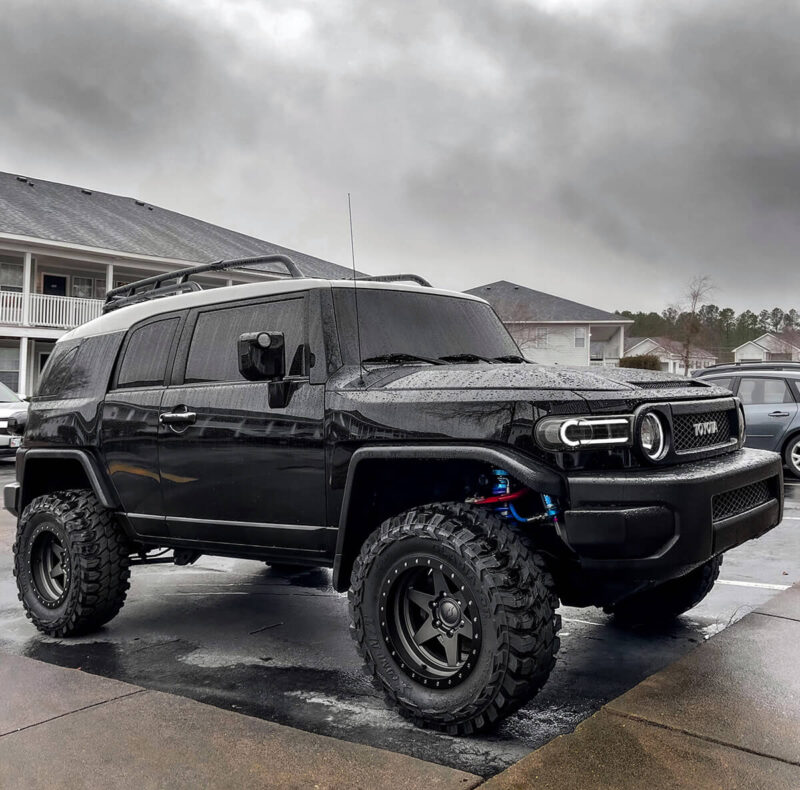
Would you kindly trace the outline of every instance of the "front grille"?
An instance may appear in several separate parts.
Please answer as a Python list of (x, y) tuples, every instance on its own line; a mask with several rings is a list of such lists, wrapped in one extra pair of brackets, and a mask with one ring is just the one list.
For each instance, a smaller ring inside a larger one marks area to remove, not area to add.
[(719, 521), (748, 511), (768, 501), (773, 498), (768, 481), (762, 481), (714, 496), (712, 500), (712, 521)]
[(673, 415), (673, 446), (676, 453), (708, 448), (726, 444), (736, 435), (736, 412), (734, 408), (726, 411), (721, 411), (677, 414)]

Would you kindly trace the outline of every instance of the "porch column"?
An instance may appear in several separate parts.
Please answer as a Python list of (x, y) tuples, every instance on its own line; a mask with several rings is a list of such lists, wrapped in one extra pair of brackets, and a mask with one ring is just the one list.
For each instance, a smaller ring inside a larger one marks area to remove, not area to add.
[(19, 362), (19, 372), (18, 391), (24, 396), (28, 395), (28, 338), (22, 337), (20, 339)]
[(107, 292), (113, 289), (114, 275), (114, 264), (109, 262), (106, 266), (106, 292)]
[(624, 335), (625, 327), (621, 326), (619, 329), (619, 359), (622, 359), (624, 355)]
[(23, 277), (23, 291), (22, 314), (22, 325), (30, 325), (31, 280), (32, 262), (32, 256), (30, 252), (26, 252), (24, 256)]

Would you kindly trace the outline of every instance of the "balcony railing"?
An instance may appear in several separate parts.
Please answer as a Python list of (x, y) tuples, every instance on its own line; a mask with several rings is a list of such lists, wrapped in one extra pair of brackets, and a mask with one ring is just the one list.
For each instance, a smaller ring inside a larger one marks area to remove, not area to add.
[[(31, 293), (29, 297), (27, 325), (33, 326), (66, 329), (73, 328), (101, 315), (103, 300), (50, 295)], [(24, 294), (17, 292), (0, 292), (0, 324), (21, 326), (25, 324)]]

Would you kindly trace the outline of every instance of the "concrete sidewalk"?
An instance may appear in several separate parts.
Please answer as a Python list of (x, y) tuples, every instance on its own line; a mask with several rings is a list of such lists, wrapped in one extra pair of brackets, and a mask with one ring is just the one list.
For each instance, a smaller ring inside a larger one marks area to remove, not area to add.
[[(474, 788), (482, 783), (479, 777), (392, 752), (317, 735), (166, 694), (16, 656), (0, 655), (0, 788), (71, 788), (90, 786), (109, 788), (393, 788)], [(488, 790), (507, 788), (649, 790), (684, 788), (800, 789), (800, 587), (794, 587), (610, 703), (571, 733), (556, 739), (483, 785)]]
[(694, 788), (758, 790), (800, 788), (800, 587), (796, 585), (607, 705), (577, 727), (572, 734), (558, 737), (483, 785), (488, 790), (535, 787), (539, 790), (575, 788), (624, 790)]
[(2, 654), (0, 658), (0, 787), (4, 790), (73, 790), (86, 787), (110, 789), (201, 788), (374, 788), (465, 790), (481, 783), (480, 777), (391, 752), (309, 733), (206, 705), (182, 697), (156, 692), (75, 670), (61, 668), (30, 659)]

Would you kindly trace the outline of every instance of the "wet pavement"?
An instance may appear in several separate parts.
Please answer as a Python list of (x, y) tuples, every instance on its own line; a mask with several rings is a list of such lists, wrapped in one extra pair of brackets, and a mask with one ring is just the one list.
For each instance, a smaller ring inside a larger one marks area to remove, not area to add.
[[(256, 562), (203, 557), (193, 566), (152, 565), (134, 568), (128, 602), (118, 617), (97, 634), (82, 639), (58, 640), (41, 636), (22, 615), (11, 572), (12, 516), (0, 514), (0, 649), (194, 699), (306, 730), (396, 751), (489, 777), (561, 733), (566, 733), (608, 701), (620, 695), (800, 579), (800, 483), (787, 483), (787, 508), (785, 522), (763, 538), (727, 553), (719, 583), (708, 598), (667, 633), (622, 630), (596, 609), (563, 608), (562, 647), (556, 669), (541, 694), (491, 736), (457, 739), (412, 727), (385, 706), (382, 698), (364, 678), (348, 633), (346, 598), (331, 590), (328, 570), (285, 575)], [(0, 486), (12, 477), (12, 466), (0, 466)]]

